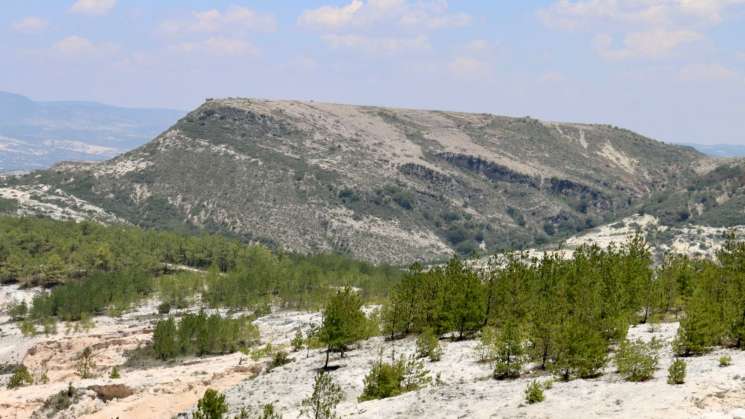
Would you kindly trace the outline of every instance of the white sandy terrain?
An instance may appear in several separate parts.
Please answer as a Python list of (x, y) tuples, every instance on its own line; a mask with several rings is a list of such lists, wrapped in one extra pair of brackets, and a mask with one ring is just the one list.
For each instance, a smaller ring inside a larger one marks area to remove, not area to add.
[[(666, 370), (672, 359), (670, 344), (677, 330), (677, 323), (657, 325), (653, 330), (647, 325), (632, 328), (629, 336), (650, 339), (654, 336), (666, 342), (659, 368), (652, 380), (642, 383), (623, 382), (614, 371), (611, 363), (599, 379), (555, 383), (552, 389), (546, 391), (546, 402), (528, 406), (524, 400), (524, 389), (530, 381), (537, 378), (542, 381), (551, 378), (538, 372), (526, 373), (526, 377), (511, 381), (497, 381), (491, 378), (491, 365), (477, 362), (474, 341), (452, 342), (443, 341), (443, 359), (437, 363), (425, 363), (433, 378), (439, 373), (442, 382), (395, 398), (360, 403), (355, 400), (362, 392), (364, 376), (381, 353), (388, 359), (394, 350), (396, 355), (413, 353), (414, 339), (390, 342), (377, 338), (365, 341), (343, 359), (332, 357), (332, 364), (341, 367), (331, 373), (345, 392), (345, 399), (337, 408), (341, 417), (378, 418), (624, 418), (731, 418), (745, 415), (745, 352), (720, 350), (705, 356), (688, 359), (688, 377), (685, 385), (673, 386), (666, 383)], [(322, 351), (303, 351), (292, 354), (296, 361), (246, 381), (225, 393), (234, 414), (243, 406), (255, 406), (272, 401), (286, 417), (296, 417), (302, 400), (310, 394), (314, 375), (325, 359)], [(718, 366), (718, 357), (725, 353), (732, 356), (733, 366), (722, 368)]]
[[(526, 405), (523, 390), (532, 379), (543, 381), (552, 378), (542, 372), (526, 370), (523, 378), (510, 381), (497, 381), (491, 377), (492, 365), (476, 361), (476, 341), (441, 341), (444, 356), (440, 362), (425, 362), (434, 383), (420, 390), (393, 398), (360, 403), (356, 400), (362, 391), (364, 378), (375, 359), (412, 354), (414, 350), (414, 337), (392, 342), (377, 337), (360, 343), (343, 358), (333, 354), (331, 364), (340, 367), (331, 373), (346, 395), (338, 410), (341, 417), (378, 418), (665, 418), (724, 418), (745, 417), (745, 352), (721, 349), (702, 357), (688, 358), (687, 384), (675, 386), (666, 384), (666, 370), (672, 359), (670, 344), (677, 331), (677, 323), (632, 327), (629, 337), (658, 338), (665, 343), (659, 367), (652, 380), (640, 384), (621, 381), (611, 363), (599, 379), (556, 382), (543, 403)], [(66, 388), (69, 383), (82, 390), (94, 385), (123, 384), (133, 391), (131, 396), (104, 402), (88, 389), (76, 404), (54, 417), (63, 418), (166, 418), (190, 412), (207, 387), (225, 392), (233, 415), (243, 407), (256, 407), (272, 401), (287, 419), (298, 416), (301, 401), (310, 394), (314, 376), (324, 361), (324, 350), (304, 350), (289, 354), (295, 361), (270, 371), (266, 370), (267, 358), (256, 361), (241, 353), (203, 358), (194, 357), (166, 363), (152, 362), (146, 366), (124, 367), (125, 352), (146, 344), (150, 339), (158, 300), (152, 300), (119, 318), (97, 317), (93, 329), (65, 332), (66, 325), (59, 322), (56, 333), (28, 338), (22, 336), (15, 325), (2, 318), (0, 346), (14, 349), (1, 353), (0, 364), (23, 362), (38, 381), (45, 372), (49, 382), (11, 390), (3, 388), (10, 375), (0, 376), (0, 418), (28, 418), (52, 395)], [(320, 313), (281, 311), (260, 318), (254, 322), (259, 327), (263, 341), (285, 348), (298, 330), (305, 331), (321, 323)], [(81, 380), (76, 373), (76, 357), (87, 345), (95, 348), (96, 378)], [(0, 287), (1, 301), (30, 298), (35, 291), (20, 290), (15, 287)], [(731, 355), (732, 366), (720, 368), (717, 359), (723, 354)], [(113, 380), (108, 378), (110, 369), (119, 364), (122, 378)]]
[[(156, 318), (157, 301), (153, 300), (120, 318), (104, 316), (94, 318), (95, 325), (89, 330), (66, 330), (68, 325), (61, 322), (57, 324), (57, 333), (23, 338), (16, 324), (8, 323), (5, 314), (0, 319), (4, 322), (0, 326), (0, 365), (21, 363), (28, 368), (37, 384), (13, 390), (5, 389), (10, 374), (0, 375), (0, 418), (28, 418), (51, 396), (67, 388), (68, 383), (81, 390), (94, 385), (124, 384), (135, 393), (128, 397), (105, 402), (95, 397), (93, 392), (87, 391), (78, 403), (55, 416), (63, 418), (168, 418), (181, 411), (189, 409), (202, 395), (207, 387), (224, 390), (255, 374), (263, 368), (262, 363), (254, 361), (240, 353), (210, 357), (184, 359), (166, 363), (155, 362), (146, 368), (121, 366), (126, 360), (126, 352), (148, 343), (151, 339), (153, 322)], [(87, 346), (93, 348), (96, 366), (94, 370), (95, 378), (82, 380), (76, 373), (77, 356)], [(13, 287), (2, 286), (0, 296), (11, 294), (13, 299), (18, 300), (22, 292)], [(122, 378), (108, 379), (113, 366), (119, 366)], [(41, 382), (44, 374), (48, 382)]]

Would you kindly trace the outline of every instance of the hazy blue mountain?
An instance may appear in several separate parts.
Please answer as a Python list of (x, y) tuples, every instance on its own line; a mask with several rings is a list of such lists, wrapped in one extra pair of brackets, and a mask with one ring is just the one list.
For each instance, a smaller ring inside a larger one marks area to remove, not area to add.
[(0, 92), (0, 172), (23, 171), (46, 168), (61, 160), (100, 160), (109, 158), (142, 145), (177, 121), (185, 112), (167, 109), (141, 109), (116, 107), (92, 102), (37, 102), (17, 94)]
[(713, 145), (695, 144), (684, 144), (690, 146), (707, 155), (714, 157), (745, 157), (745, 145), (727, 144), (717, 144)]

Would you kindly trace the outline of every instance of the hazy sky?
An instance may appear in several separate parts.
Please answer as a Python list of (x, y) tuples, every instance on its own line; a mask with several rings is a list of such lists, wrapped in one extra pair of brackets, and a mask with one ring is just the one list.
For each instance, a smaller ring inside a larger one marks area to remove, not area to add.
[(119, 105), (194, 108), (207, 97), (240, 96), (293, 99), (484, 112), (555, 120), (606, 123), (626, 127), (664, 141), (745, 144), (745, 0), (512, 0), (308, 0), (201, 1), (193, 0), (2, 0), (0, 14), (0, 89), (27, 95), (38, 100), (92, 100)]

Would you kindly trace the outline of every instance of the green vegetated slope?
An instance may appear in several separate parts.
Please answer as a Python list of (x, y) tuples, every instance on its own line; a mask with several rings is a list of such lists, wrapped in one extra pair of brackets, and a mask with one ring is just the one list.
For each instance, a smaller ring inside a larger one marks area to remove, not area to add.
[[(184, 293), (193, 293), (210, 285), (204, 298), (215, 306), (255, 306), (269, 303), (311, 308), (336, 287), (348, 285), (365, 288), (365, 295), (375, 299), (385, 294), (388, 287), (401, 276), (400, 268), (373, 265), (337, 255), (323, 254), (308, 256), (274, 252), (261, 245), (250, 245), (218, 235), (191, 235), (121, 226), (106, 226), (91, 222), (75, 223), (36, 218), (0, 217), (0, 284), (17, 283), (23, 286), (41, 286), (53, 288), (49, 304), (39, 308), (45, 315), (56, 312), (55, 307), (70, 306), (79, 318), (80, 310), (95, 314), (117, 303), (125, 306), (151, 294), (157, 288), (171, 297), (163, 300), (180, 304)], [(163, 278), (180, 271), (186, 276), (171, 281)]]
[(557, 240), (588, 228), (617, 219), (642, 206), (650, 195), (681, 190), (697, 178), (694, 169), (707, 158), (691, 148), (664, 144), (619, 128), (602, 125), (550, 123), (528, 118), (510, 118), (484, 114), (410, 110), (284, 101), (225, 99), (206, 102), (147, 145), (109, 161), (95, 164), (60, 164), (54, 169), (4, 181), (9, 186), (45, 184), (92, 203), (136, 225), (227, 233), (246, 239), (260, 240), (284, 249), (306, 253), (334, 251), (373, 261), (399, 263), (447, 258), (452, 251), (467, 255), (481, 248), (486, 251), (520, 248)]
[(668, 224), (681, 224), (692, 223), (709, 225), (719, 227), (729, 227), (745, 224), (745, 161), (740, 160), (724, 161), (720, 165), (692, 180), (686, 187), (675, 190), (668, 190), (655, 194), (643, 208), (644, 211), (660, 217), (662, 222)]

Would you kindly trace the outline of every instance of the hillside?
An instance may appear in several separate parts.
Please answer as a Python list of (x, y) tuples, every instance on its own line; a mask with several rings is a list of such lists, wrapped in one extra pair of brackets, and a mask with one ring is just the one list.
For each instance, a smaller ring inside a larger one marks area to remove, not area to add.
[(719, 165), (691, 180), (686, 187), (675, 190), (662, 191), (653, 195), (647, 204), (643, 206), (642, 211), (658, 216), (664, 224), (673, 225), (690, 224), (690, 223), (707, 225), (715, 227), (732, 227), (745, 224), (745, 160), (721, 161)]
[(143, 109), (123, 108), (88, 102), (37, 102), (23, 96), (0, 92), (0, 172), (23, 171), (47, 168), (59, 160), (103, 160), (140, 146), (165, 129), (184, 114), (180, 111), (163, 109)]
[[(0, 195), (9, 198), (21, 190), (40, 202), (51, 199), (45, 194), (71, 197), (110, 216), (144, 226), (209, 230), (272, 243), (285, 249), (302, 252), (337, 251), (369, 260), (399, 263), (446, 258), (453, 250), (466, 254), (478, 249), (491, 251), (556, 241), (591, 227), (619, 219), (645, 204), (648, 196), (682, 189), (698, 178), (696, 171), (712, 165), (709, 159), (691, 148), (664, 144), (612, 126), (546, 122), (528, 118), (512, 118), (483, 114), (397, 109), (288, 101), (271, 101), (233, 98), (207, 101), (148, 144), (106, 162), (91, 164), (62, 163), (49, 170), (6, 180)], [(21, 203), (21, 209), (32, 212), (33, 208)]]

